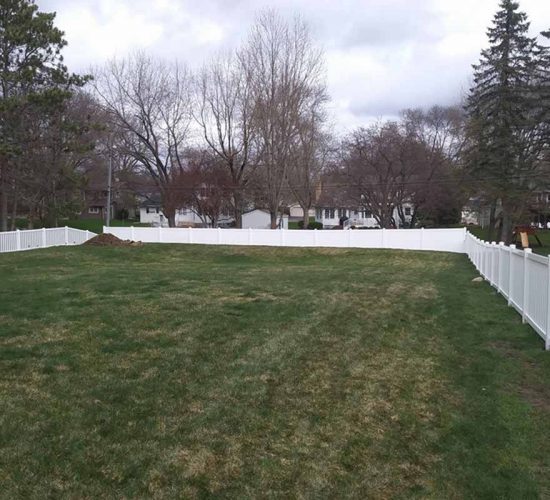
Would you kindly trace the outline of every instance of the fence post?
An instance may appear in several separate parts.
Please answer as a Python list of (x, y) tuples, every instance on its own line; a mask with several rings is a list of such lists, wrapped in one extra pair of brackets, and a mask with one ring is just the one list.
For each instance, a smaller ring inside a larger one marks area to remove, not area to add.
[(248, 231), (248, 245), (251, 245), (252, 241), (252, 230), (249, 226)]
[(135, 240), (135, 236), (134, 227), (132, 224), (131, 229), (131, 240), (133, 241)]
[(16, 229), (16, 250), (19, 251), (21, 250), (21, 241), (20, 230), (18, 229)]
[(280, 246), (285, 246), (285, 239), (284, 228), (281, 228), (280, 231), (281, 232), (280, 237)]
[(504, 246), (504, 242), (499, 242), (498, 251), (498, 276), (497, 289), (500, 294), (502, 291), (501, 285), (502, 283), (502, 250)]
[(87, 230), (86, 229), (85, 236), (87, 242), (90, 237), (89, 236), (89, 230)]
[(64, 228), (64, 233), (65, 245), (68, 245), (69, 243), (68, 228), (66, 225)]
[(424, 248), (424, 227), (421, 227), (420, 230), (420, 250), (423, 250)]
[(528, 311), (529, 293), (528, 294), (529, 288), (529, 275), (528, 271), (529, 263), (529, 256), (532, 252), (532, 249), (526, 248), (524, 251), (524, 281), (523, 279), (524, 285), (523, 293), (522, 314), (522, 322), (525, 323), (528, 315)]
[(547, 315), (545, 333), (545, 350), (550, 350), (550, 254), (547, 258), (548, 263), (547, 270), (548, 268), (547, 275), (547, 298), (546, 303)]
[(188, 234), (189, 232), (189, 243), (191, 244), (193, 243), (193, 239), (192, 237), (193, 233), (192, 231), (193, 227), (190, 226), (189, 229)]
[(314, 244), (316, 248), (318, 245), (318, 237), (317, 228), (315, 228), (314, 231)]
[(159, 225), (158, 232), (158, 242), (161, 243), (162, 241), (162, 225)]
[(494, 287), (496, 285), (495, 268), (496, 259), (497, 253), (496, 253), (498, 249), (496, 241), (492, 241), (491, 244), (491, 269), (490, 267), (489, 271), (491, 274), (491, 283)]
[(217, 243), (218, 245), (221, 244), (221, 228), (219, 227), (217, 227)]
[(347, 244), (348, 248), (351, 247), (351, 236), (352, 230), (350, 227), (347, 231), (348, 235), (347, 236)]
[(382, 248), (386, 248), (385, 243), (385, 228), (382, 228), (381, 231), (382, 231), (381, 235), (382, 233), (382, 237), (381, 246)]
[(42, 228), (42, 247), (45, 248), (46, 248), (46, 229), (44, 228)]
[(509, 273), (509, 283), (508, 304), (509, 306), (512, 305), (512, 300), (513, 280), (514, 274), (513, 270), (514, 254), (514, 250), (516, 249), (516, 245), (512, 243), (509, 247), (510, 258)]

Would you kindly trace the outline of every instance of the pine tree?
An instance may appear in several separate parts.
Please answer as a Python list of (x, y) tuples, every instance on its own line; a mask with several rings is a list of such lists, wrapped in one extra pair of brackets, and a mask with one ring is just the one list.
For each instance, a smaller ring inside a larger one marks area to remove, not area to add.
[(16, 170), (17, 158), (25, 146), (25, 117), (31, 115), (28, 110), (38, 104), (44, 112), (55, 112), (70, 96), (72, 87), (82, 85), (86, 79), (69, 74), (63, 62), (61, 52), (66, 43), (63, 32), (54, 26), (55, 13), (44, 13), (39, 11), (33, 0), (0, 0), (0, 230), (7, 230), (7, 210), (10, 187), (16, 182)]
[(528, 36), (529, 24), (526, 14), (519, 11), (519, 4), (511, 0), (502, 0), (492, 25), (488, 30), (489, 48), (482, 51), (479, 64), (474, 65), (474, 84), (469, 94), (467, 104), (471, 145), (468, 158), (470, 174), (480, 190), (495, 203), (499, 202), (501, 206), (501, 240), (509, 241), (514, 223), (518, 223), (528, 198), (528, 191), (537, 186), (538, 153), (530, 143), (533, 131), (539, 124), (536, 114), (537, 98), (533, 82), (538, 62), (537, 54), (540, 48), (535, 39)]

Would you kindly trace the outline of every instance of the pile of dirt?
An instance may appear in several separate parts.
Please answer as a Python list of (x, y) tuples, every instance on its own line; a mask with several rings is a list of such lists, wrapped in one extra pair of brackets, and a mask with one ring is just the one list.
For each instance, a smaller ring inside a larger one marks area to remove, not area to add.
[(117, 247), (136, 246), (140, 246), (143, 244), (140, 242), (136, 242), (129, 240), (122, 240), (115, 236), (107, 233), (103, 233), (96, 236), (92, 238), (84, 243), (85, 245), (96, 246), (112, 246)]

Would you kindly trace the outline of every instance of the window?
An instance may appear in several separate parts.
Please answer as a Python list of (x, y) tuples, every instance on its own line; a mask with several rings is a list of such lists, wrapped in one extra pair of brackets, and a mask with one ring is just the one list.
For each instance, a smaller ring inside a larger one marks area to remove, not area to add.
[(354, 216), (358, 216), (358, 212), (356, 209), (354, 212)]
[(363, 216), (365, 219), (372, 218), (372, 214), (369, 211), (365, 210), (363, 212)]
[(330, 218), (333, 219), (335, 218), (335, 209), (330, 209)]
[(339, 208), (339, 217), (346, 217), (347, 215), (346, 211), (347, 212), (345, 208), (341, 208), (340, 210)]
[(157, 207), (152, 207), (148, 206), (147, 208), (146, 206), (146, 213), (151, 213), (156, 214), (154, 213), (159, 213), (159, 208)]
[(411, 213), (411, 208), (409, 207), (405, 207), (405, 216), (411, 216), (412, 212)]
[(98, 207), (89, 207), (88, 213), (89, 212), (91, 214), (99, 214), (100, 212), (100, 208)]

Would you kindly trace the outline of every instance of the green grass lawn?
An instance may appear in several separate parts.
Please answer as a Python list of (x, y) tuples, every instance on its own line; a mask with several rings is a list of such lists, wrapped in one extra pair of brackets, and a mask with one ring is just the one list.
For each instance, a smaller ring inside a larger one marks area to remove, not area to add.
[(0, 498), (258, 498), (538, 498), (550, 496), (550, 353), (545, 353), (540, 339), (487, 283), (472, 283), (476, 274), (464, 255), (423, 252), (150, 245), (128, 248), (67, 247), (0, 255)]

